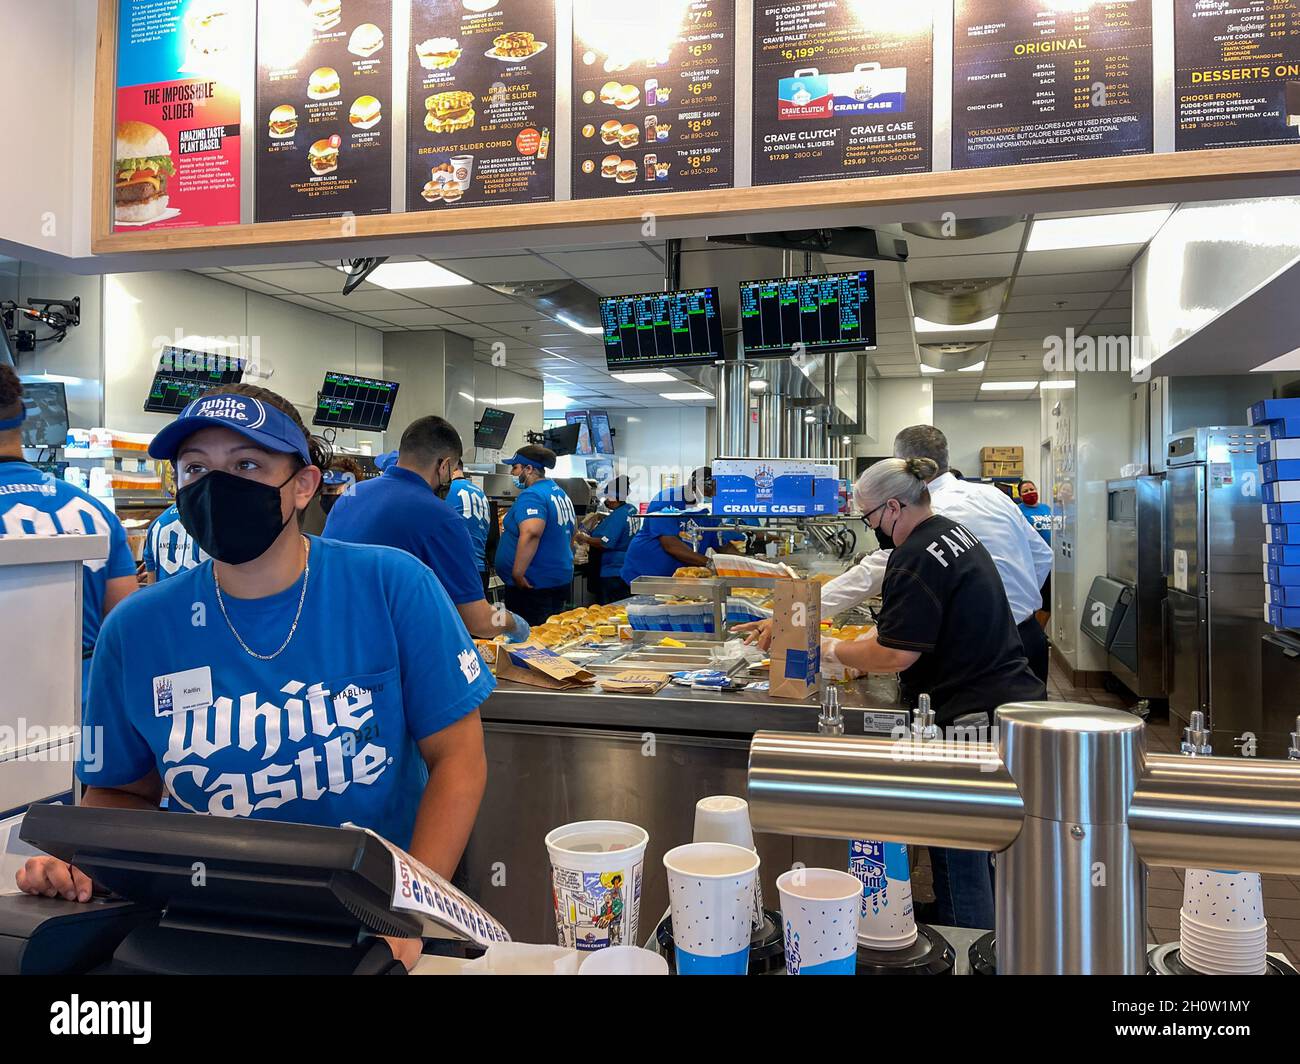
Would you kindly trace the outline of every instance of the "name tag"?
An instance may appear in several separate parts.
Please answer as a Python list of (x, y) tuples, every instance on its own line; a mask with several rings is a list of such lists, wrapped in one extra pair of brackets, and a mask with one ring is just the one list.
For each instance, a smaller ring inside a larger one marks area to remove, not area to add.
[(153, 695), (155, 716), (164, 716), (204, 709), (213, 704), (211, 668), (205, 665), (199, 668), (153, 677)]

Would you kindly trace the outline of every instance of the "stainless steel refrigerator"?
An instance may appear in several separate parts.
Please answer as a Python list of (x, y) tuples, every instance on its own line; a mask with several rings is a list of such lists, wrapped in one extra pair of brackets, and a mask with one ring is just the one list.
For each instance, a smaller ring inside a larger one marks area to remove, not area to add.
[(1192, 710), (1205, 711), (1216, 754), (1229, 756), (1242, 751), (1242, 735), (1260, 733), (1262, 726), (1261, 671), (1261, 639), (1266, 632), (1262, 559), (1263, 530), (1256, 445), (1267, 437), (1261, 428), (1216, 426), (1191, 430), (1171, 438), (1167, 445), (1167, 515), (1166, 556), (1168, 627), (1170, 638), (1169, 701), (1172, 714), (1186, 724)]

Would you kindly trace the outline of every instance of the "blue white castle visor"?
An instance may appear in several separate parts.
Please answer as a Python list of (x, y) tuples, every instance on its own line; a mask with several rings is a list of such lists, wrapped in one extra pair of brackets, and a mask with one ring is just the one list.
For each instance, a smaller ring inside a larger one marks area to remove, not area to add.
[(149, 447), (150, 457), (174, 462), (183, 442), (193, 434), (206, 428), (221, 427), (237, 432), (258, 446), (272, 452), (296, 454), (309, 466), (312, 462), (303, 430), (287, 415), (275, 407), (249, 396), (233, 394), (217, 394), (199, 398), (187, 405), (178, 417), (155, 436)]
[(516, 453), (516, 454), (508, 458), (503, 459), (500, 464), (507, 467), (515, 465), (521, 465), (531, 467), (541, 471), (554, 467), (545, 465), (536, 459)]

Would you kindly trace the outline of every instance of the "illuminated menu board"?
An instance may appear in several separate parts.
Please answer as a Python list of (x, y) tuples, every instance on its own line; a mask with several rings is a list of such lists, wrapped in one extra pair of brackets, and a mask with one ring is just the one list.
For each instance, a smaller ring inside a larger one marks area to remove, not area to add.
[(717, 289), (711, 288), (621, 296), (602, 299), (600, 305), (608, 369), (613, 370), (637, 367), (710, 363), (723, 357), (724, 346), (721, 317)]
[(870, 270), (851, 273), (743, 282), (740, 289), (740, 318), (746, 355), (783, 356), (802, 350), (813, 351), (846, 348), (864, 349), (876, 346), (874, 275)]

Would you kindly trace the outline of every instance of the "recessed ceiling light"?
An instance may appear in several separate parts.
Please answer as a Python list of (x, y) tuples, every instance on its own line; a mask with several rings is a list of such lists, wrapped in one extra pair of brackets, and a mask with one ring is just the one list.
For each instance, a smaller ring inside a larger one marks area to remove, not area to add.
[(768, 385), (766, 380), (760, 379), (753, 379), (748, 382), (748, 388), (751, 392), (758, 393), (763, 393), (767, 391)]
[(604, 330), (602, 326), (587, 326), (564, 314), (556, 313), (555, 320), (574, 330), (586, 335), (602, 335)]
[(985, 361), (981, 361), (970, 366), (964, 367), (959, 370), (959, 372), (981, 372), (985, 367), (986, 363)]
[(1026, 246), (1026, 251), (1060, 250), (1132, 244), (1145, 244), (1151, 239), (1171, 213), (1170, 208), (1131, 212), (1058, 218), (1034, 219)]
[(703, 391), (696, 391), (694, 392), (679, 392), (659, 393), (661, 398), (680, 401), (707, 400), (713, 399), (713, 395)]
[[(503, 398), (487, 399), (483, 400), (486, 405), (497, 407), (534, 404), (543, 401), (535, 398), (521, 397), (501, 397)], [(547, 396), (548, 404), (551, 397)]]
[(990, 317), (979, 321), (962, 325), (951, 325), (933, 322), (919, 317), (914, 318), (915, 332), (919, 334), (928, 333), (946, 333), (992, 331), (996, 326), (999, 315), (995, 314)]
[(1076, 382), (1072, 380), (1045, 380), (1038, 383), (1041, 390), (1051, 390), (1074, 389), (1076, 386)]
[[(474, 285), (473, 281), (427, 260), (410, 262), (389, 262), (382, 264), (369, 274), (366, 281), (391, 290), (399, 290)], [(337, 269), (345, 274), (349, 272), (347, 267), (338, 265)]]
[(612, 377), (622, 382), (634, 384), (672, 382), (678, 379), (669, 373), (658, 371), (644, 371), (642, 372), (610, 372)]
[(981, 390), (996, 391), (1022, 391), (1031, 390), (1037, 386), (1038, 381), (986, 381), (981, 384)]
[(562, 408), (568, 406), (574, 401), (567, 396), (560, 393), (548, 392), (544, 394), (543, 406), (547, 408)]

